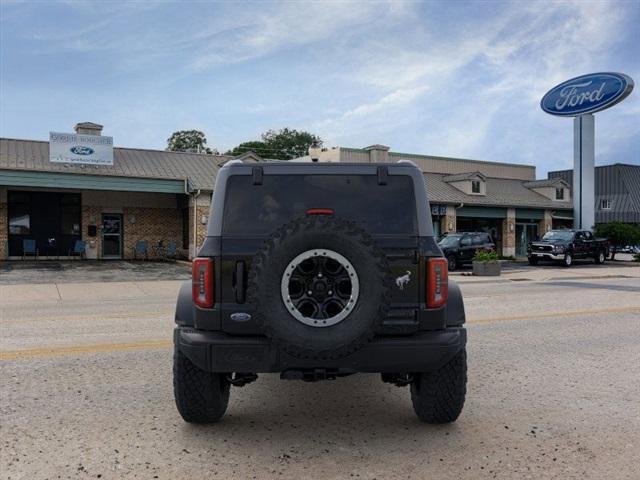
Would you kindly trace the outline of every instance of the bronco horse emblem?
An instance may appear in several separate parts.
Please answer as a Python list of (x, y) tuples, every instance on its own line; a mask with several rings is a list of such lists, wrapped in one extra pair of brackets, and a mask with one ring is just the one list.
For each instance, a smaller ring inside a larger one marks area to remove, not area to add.
[(397, 278), (396, 278), (395, 282), (399, 289), (403, 290), (405, 285), (409, 283), (411, 275), (411, 271), (406, 271), (406, 274)]

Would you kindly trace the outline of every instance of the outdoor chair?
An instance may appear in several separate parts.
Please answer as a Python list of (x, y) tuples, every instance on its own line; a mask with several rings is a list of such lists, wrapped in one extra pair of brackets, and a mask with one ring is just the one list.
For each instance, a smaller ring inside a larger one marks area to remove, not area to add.
[(135, 260), (136, 259), (137, 259), (139, 255), (143, 257), (144, 259), (148, 259), (148, 241), (146, 240), (141, 240), (137, 241), (133, 250)]
[(165, 255), (165, 258), (169, 259), (170, 258), (174, 258), (177, 252), (177, 245), (175, 241), (170, 241), (168, 244)]
[(36, 245), (36, 241), (33, 239), (23, 239), (23, 251), (22, 260), (25, 260), (25, 256), (31, 255), (34, 256), (36, 261), (38, 260), (39, 251)]
[(79, 256), (82, 261), (83, 257), (86, 259), (86, 244), (84, 241), (80, 240), (76, 240), (73, 248), (69, 250), (69, 256), (71, 257), (77, 255)]

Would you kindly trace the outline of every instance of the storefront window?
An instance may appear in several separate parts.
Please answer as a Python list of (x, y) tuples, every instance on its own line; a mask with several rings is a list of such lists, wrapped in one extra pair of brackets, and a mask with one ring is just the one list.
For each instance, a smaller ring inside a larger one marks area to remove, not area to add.
[(81, 217), (80, 200), (80, 196), (76, 194), (61, 194), (59, 202), (60, 204), (60, 233), (64, 235), (80, 235), (80, 221)]
[(9, 221), (9, 233), (16, 235), (25, 235), (30, 233), (30, 216), (28, 212), (28, 206), (18, 205), (13, 204), (11, 209)]
[(9, 200), (9, 233), (15, 235), (26, 235), (30, 233), (31, 224), (30, 209), (30, 198), (28, 193), (16, 192), (10, 192), (8, 200)]

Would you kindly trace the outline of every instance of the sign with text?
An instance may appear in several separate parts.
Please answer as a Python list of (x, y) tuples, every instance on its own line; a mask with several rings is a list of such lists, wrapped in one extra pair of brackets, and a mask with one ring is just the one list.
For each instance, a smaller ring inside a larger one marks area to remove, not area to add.
[(93, 135), (50, 132), (49, 149), (49, 162), (60, 163), (101, 165), (113, 165), (113, 137)]
[(580, 76), (564, 82), (551, 89), (541, 100), (541, 109), (550, 114), (560, 116), (576, 116), (596, 112), (610, 107), (620, 102), (630, 94), (634, 85), (633, 80), (625, 74), (610, 72), (604, 72)]

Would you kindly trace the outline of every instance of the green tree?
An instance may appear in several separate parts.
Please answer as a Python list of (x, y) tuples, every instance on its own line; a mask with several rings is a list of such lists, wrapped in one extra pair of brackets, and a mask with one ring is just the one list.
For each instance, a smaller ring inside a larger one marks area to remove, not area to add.
[(596, 236), (607, 238), (611, 245), (611, 259), (613, 260), (619, 248), (628, 245), (635, 245), (640, 243), (640, 226), (632, 224), (628, 224), (620, 222), (609, 222), (611, 223), (600, 224), (596, 225), (594, 229)]
[(315, 146), (321, 146), (323, 142), (320, 137), (305, 131), (298, 131), (294, 129), (284, 128), (278, 131), (270, 130), (261, 135), (261, 141), (256, 141), (244, 142), (226, 153), (230, 155), (239, 155), (249, 150), (253, 150), (259, 155), (263, 157), (275, 159), (288, 160), (303, 156), (307, 154), (310, 147)]
[(267, 152), (264, 142), (258, 141), (251, 141), (247, 142), (243, 142), (231, 150), (227, 151), (225, 155), (229, 155), (236, 156), (241, 155), (249, 151), (253, 151), (257, 154), (263, 157), (268, 157), (270, 156), (264, 153)]
[(192, 152), (212, 154), (217, 154), (218, 152), (208, 147), (205, 135), (202, 131), (196, 130), (181, 130), (173, 133), (169, 139), (167, 139), (167, 146), (166, 150), (170, 151), (185, 152)]

